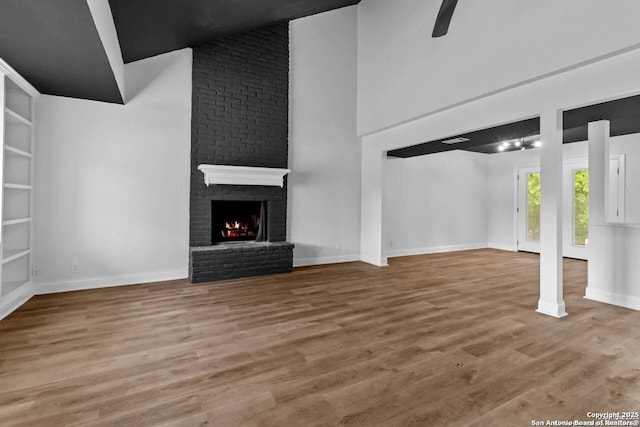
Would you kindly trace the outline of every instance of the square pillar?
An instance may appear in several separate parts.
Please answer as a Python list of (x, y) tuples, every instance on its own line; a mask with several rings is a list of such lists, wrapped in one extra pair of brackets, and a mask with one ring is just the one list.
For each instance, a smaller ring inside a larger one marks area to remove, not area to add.
[(541, 149), (541, 180), (540, 269), (540, 298), (538, 304), (537, 312), (554, 317), (563, 317), (567, 315), (563, 298), (562, 218), (563, 154), (563, 122), (562, 111), (545, 111), (540, 118), (542, 148)]
[[(603, 296), (602, 285), (613, 282), (611, 275), (607, 273), (612, 268), (606, 268), (606, 264), (613, 265), (615, 256), (607, 242), (607, 231), (603, 226), (607, 221), (606, 214), (608, 203), (609, 174), (610, 164), (609, 160), (610, 122), (603, 119), (603, 121), (592, 122), (588, 124), (589, 164), (589, 235), (590, 257), (588, 264), (588, 283), (585, 292), (585, 297), (592, 300), (608, 302)], [(604, 294), (610, 293), (610, 289), (604, 288)]]
[(378, 266), (387, 266), (387, 259), (385, 251), (384, 238), (383, 204), (384, 196), (384, 163), (386, 159), (386, 152), (372, 144), (362, 142), (361, 185), (361, 261)]

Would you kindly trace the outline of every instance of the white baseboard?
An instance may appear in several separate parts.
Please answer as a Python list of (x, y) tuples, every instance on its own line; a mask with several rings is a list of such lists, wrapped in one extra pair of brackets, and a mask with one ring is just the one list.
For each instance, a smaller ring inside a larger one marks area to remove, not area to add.
[(64, 292), (121, 286), (164, 281), (183, 279), (188, 277), (188, 268), (153, 272), (138, 273), (127, 275), (119, 275), (72, 280), (48, 281), (36, 281), (34, 284), (34, 293), (37, 295)]
[(554, 302), (550, 302), (539, 300), (538, 303), (538, 307), (535, 311), (542, 314), (557, 318), (561, 318), (567, 316), (566, 307), (564, 301), (560, 303)]
[(0, 301), (0, 320), (2, 320), (25, 303), (32, 297), (34, 296), (34, 290), (32, 285), (30, 282), (21, 286), (2, 298)]
[(420, 255), (428, 254), (441, 253), (488, 248), (486, 243), (474, 243), (472, 244), (468, 244), (443, 246), (416, 248), (392, 250), (387, 251), (387, 257), (396, 257)]
[(500, 250), (507, 251), (517, 252), (517, 248), (512, 245), (508, 245), (496, 243), (489, 243), (487, 246), (488, 248)]
[(353, 254), (351, 255), (344, 255), (338, 256), (324, 257), (302, 258), (298, 259), (294, 257), (293, 266), (298, 267), (318, 265), (333, 264), (360, 261), (360, 254)]
[(382, 262), (379, 258), (375, 257), (370, 257), (366, 255), (360, 255), (360, 261), (376, 266), (380, 267), (384, 267), (388, 266), (388, 264), (386, 258)]
[(640, 310), (640, 298), (624, 295), (611, 293), (606, 291), (599, 290), (592, 287), (586, 287), (585, 298), (595, 301), (614, 305), (636, 310)]

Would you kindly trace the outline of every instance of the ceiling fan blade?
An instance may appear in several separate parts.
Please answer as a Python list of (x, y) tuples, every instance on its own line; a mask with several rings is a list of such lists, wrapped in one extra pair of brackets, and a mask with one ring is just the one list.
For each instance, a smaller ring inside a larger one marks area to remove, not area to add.
[(432, 35), (432, 37), (440, 37), (446, 35), (452, 18), (453, 13), (457, 4), (458, 0), (443, 0), (438, 14), (437, 16)]

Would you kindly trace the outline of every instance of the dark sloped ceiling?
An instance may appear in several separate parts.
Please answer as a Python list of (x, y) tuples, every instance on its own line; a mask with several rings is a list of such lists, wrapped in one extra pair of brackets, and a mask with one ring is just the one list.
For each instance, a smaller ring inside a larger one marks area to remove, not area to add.
[(109, 0), (114, 18), (123, 56), (126, 63), (190, 46), (196, 43), (221, 36), (245, 31), (266, 25), (311, 15), (359, 3), (360, 0)]
[[(117, 103), (123, 102), (114, 74), (96, 28), (86, 0), (0, 0), (0, 56), (42, 93), (47, 94)], [(233, 33), (238, 33), (266, 25), (298, 18), (358, 3), (360, 0), (109, 0), (125, 63), (186, 47), (198, 42)]]
[(88, 6), (86, 0), (2, 0), (0, 4), (0, 56), (37, 89), (42, 93), (46, 94), (118, 103), (123, 101), (105, 51)]

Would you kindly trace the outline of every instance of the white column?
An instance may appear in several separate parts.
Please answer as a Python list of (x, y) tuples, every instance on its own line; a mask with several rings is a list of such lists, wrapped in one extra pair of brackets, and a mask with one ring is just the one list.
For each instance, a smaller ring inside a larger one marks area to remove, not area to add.
[(563, 298), (562, 219), (562, 166), (563, 120), (561, 111), (547, 111), (541, 114), (540, 121), (542, 147), (541, 152), (541, 189), (540, 270), (540, 296), (537, 312), (556, 317), (562, 317), (567, 315)]
[(604, 283), (612, 283), (611, 277), (606, 273), (607, 269), (603, 266), (612, 255), (610, 249), (606, 244), (606, 232), (602, 226), (606, 221), (607, 199), (610, 162), (608, 161), (609, 151), (610, 125), (609, 121), (589, 122), (588, 127), (589, 161), (589, 241), (588, 284), (584, 294), (588, 299), (602, 300), (602, 292), (599, 292), (598, 286), (602, 287)]
[[(5, 125), (6, 117), (4, 111), (6, 104), (6, 95), (5, 90), (6, 86), (5, 81), (8, 79), (2, 71), (3, 64), (0, 58), (0, 115), (0, 121), (0, 171), (5, 163), (4, 158), (5, 152), (3, 148), (6, 141)], [(0, 212), (4, 212), (3, 201), (4, 203), (4, 195), (3, 193), (4, 189), (2, 185), (0, 185)], [(4, 237), (0, 238), (0, 253), (2, 253)], [(0, 279), (0, 295), (2, 295), (2, 282)], [(3, 317), (2, 312), (7, 313), (3, 311), (0, 313), (0, 319)], [(0, 233), (3, 231), (0, 227)]]
[(384, 193), (384, 163), (386, 159), (386, 152), (363, 141), (362, 146), (361, 185), (361, 261), (378, 266), (388, 266), (384, 243), (383, 199)]
[(610, 156), (608, 155), (609, 149), (610, 123), (606, 120), (588, 123), (589, 165), (589, 221), (590, 225), (599, 225), (605, 222), (605, 215), (607, 203), (607, 193), (604, 189), (608, 188), (609, 168), (610, 164), (606, 159)]

